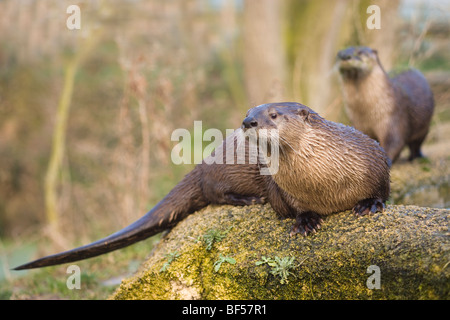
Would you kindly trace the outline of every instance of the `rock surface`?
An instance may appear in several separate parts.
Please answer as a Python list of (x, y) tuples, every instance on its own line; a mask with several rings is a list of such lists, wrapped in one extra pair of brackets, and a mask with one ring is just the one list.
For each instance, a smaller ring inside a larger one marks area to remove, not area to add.
[(349, 211), (335, 214), (326, 218), (320, 231), (312, 236), (288, 237), (293, 219), (280, 220), (269, 204), (243, 207), (223, 206), (210, 206), (188, 217), (163, 238), (135, 276), (124, 281), (114, 294), (112, 299), (450, 299), (450, 251), (449, 210), (406, 206), (389, 205), (383, 213), (358, 218)]
[(450, 156), (445, 157), (418, 159), (412, 162), (400, 161), (394, 165), (391, 171), (391, 202), (395, 204), (406, 204), (404, 205), (418, 204), (424, 207), (431, 207), (450, 208)]

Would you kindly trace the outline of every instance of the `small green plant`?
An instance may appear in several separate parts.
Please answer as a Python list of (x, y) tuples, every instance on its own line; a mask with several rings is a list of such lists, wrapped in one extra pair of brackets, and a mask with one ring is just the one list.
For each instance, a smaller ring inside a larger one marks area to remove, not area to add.
[(214, 264), (214, 268), (215, 272), (218, 272), (222, 264), (222, 263), (226, 262), (232, 264), (233, 266), (236, 262), (237, 261), (233, 258), (226, 256), (221, 255), (223, 254), (219, 254), (219, 260), (217, 260)]
[(272, 266), (272, 267), (276, 265), (275, 261), (271, 258), (268, 258), (264, 256), (261, 257), (262, 260), (256, 262), (255, 264), (258, 266), (266, 263), (270, 266)]
[(260, 261), (258, 261), (254, 264), (258, 265), (267, 264), (271, 267), (270, 273), (280, 278), (280, 284), (284, 284), (288, 282), (287, 278), (291, 275), (295, 276), (290, 270), (296, 267), (294, 261), (296, 257), (287, 257), (279, 258), (277, 255), (274, 259), (262, 256)]
[(202, 237), (197, 240), (199, 241), (201, 240), (206, 247), (206, 250), (210, 251), (211, 250), (214, 243), (219, 242), (227, 236), (225, 235), (229, 232), (230, 228), (225, 231), (221, 231), (216, 229), (209, 229)]
[(165, 272), (170, 265), (174, 260), (180, 256), (180, 254), (176, 251), (174, 252), (172, 252), (165, 255), (168, 260), (168, 261), (164, 263), (162, 267), (159, 271), (160, 272)]

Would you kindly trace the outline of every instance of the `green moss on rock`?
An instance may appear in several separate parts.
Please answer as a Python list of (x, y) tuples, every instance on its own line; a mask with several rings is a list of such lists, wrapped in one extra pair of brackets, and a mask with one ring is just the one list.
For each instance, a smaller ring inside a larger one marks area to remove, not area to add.
[[(140, 271), (133, 277), (124, 281), (112, 297), (114, 299), (450, 299), (450, 249), (448, 217), (450, 210), (422, 208), (414, 206), (388, 206), (384, 213), (359, 218), (348, 212), (337, 213), (326, 218), (322, 228), (318, 233), (307, 237), (288, 237), (293, 219), (280, 220), (269, 204), (242, 207), (224, 206), (210, 206), (186, 218), (161, 240), (150, 258), (142, 266)], [(263, 257), (294, 257), (295, 268), (289, 270), (292, 274), (283, 285), (278, 277), (271, 273), (271, 267), (266, 263), (256, 265)], [(210, 229), (227, 232), (225, 237), (208, 251), (199, 239)], [(371, 264), (380, 267), (381, 289), (369, 289), (366, 283), (371, 274), (366, 271)], [(218, 260), (220, 254), (235, 259), (235, 264), (223, 263), (218, 271), (214, 272), (214, 262)], [(180, 254), (164, 272), (160, 272), (169, 252), (176, 252)]]

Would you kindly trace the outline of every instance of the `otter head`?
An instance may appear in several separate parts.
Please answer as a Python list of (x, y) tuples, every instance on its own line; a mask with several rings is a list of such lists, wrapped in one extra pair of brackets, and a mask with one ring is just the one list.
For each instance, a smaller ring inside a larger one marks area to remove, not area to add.
[(293, 148), (293, 144), (300, 140), (303, 133), (311, 128), (311, 121), (318, 117), (317, 113), (302, 104), (293, 102), (283, 102), (281, 103), (271, 103), (260, 105), (249, 110), (242, 124), (242, 130), (248, 134), (255, 134), (258, 138), (258, 143), (262, 139), (269, 144), (275, 142), (274, 139), (281, 145), (289, 143), (289, 147)]
[(339, 51), (337, 55), (337, 65), (340, 73), (344, 79), (356, 79), (360, 77), (363, 77), (369, 74), (375, 66), (379, 64), (378, 58), (377, 51), (367, 47), (359, 46), (361, 47), (350, 47), (346, 49)]

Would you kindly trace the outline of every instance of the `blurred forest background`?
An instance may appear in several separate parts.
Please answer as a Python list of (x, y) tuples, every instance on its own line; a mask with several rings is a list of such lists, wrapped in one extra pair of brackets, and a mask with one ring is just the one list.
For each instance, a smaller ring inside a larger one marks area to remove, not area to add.
[[(435, 90), (438, 116), (449, 121), (450, 29), (450, 1), (378, 0), (281, 0), (108, 0), (77, 1), (45, 0), (2, 0), (0, 6), (0, 252), (10, 251), (26, 242), (51, 244), (39, 249), (42, 255), (86, 243), (116, 231), (140, 217), (161, 199), (193, 166), (171, 164), (170, 153), (175, 143), (170, 140), (172, 131), (177, 128), (193, 129), (193, 120), (203, 120), (203, 130), (210, 128), (238, 128), (248, 108), (271, 101), (296, 101), (306, 104), (330, 120), (346, 122), (338, 80), (334, 67), (336, 51), (351, 45), (367, 45), (377, 49), (385, 68), (412, 66), (424, 72)], [(366, 27), (367, 7), (375, 3), (381, 8), (381, 30), (370, 30)], [(81, 8), (81, 30), (68, 30), (66, 8), (74, 3)]]

